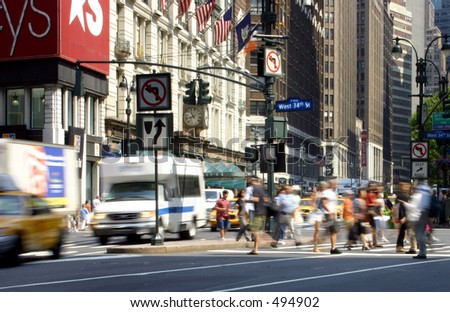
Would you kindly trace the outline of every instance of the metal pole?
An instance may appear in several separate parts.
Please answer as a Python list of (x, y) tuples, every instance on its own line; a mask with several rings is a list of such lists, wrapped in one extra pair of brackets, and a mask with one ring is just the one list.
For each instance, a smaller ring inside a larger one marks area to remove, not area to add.
[[(267, 117), (270, 122), (267, 125), (269, 129), (265, 129), (268, 130), (270, 134), (274, 132), (273, 129), (274, 125), (273, 121), (274, 101), (274, 95), (273, 91), (274, 79), (273, 77), (265, 77), (266, 89), (266, 97)], [(272, 199), (275, 193), (274, 186), (274, 165), (272, 161), (267, 161), (268, 168), (267, 177), (267, 182), (268, 194)], [(267, 144), (271, 144), (270, 140), (268, 140)]]
[(131, 134), (130, 116), (131, 114), (130, 102), (131, 102), (130, 92), (127, 88), (127, 96), (126, 100), (127, 104), (126, 112), (127, 118), (127, 133), (125, 153), (126, 156), (130, 156), (131, 152), (130, 144)]
[(151, 240), (151, 245), (163, 245), (164, 243), (163, 238), (159, 232), (159, 228), (160, 224), (159, 219), (159, 190), (158, 185), (159, 181), (158, 176), (158, 151), (156, 148), (154, 151), (155, 164), (154, 168), (155, 174), (155, 225), (156, 231), (154, 235)]
[(418, 140), (421, 141), (423, 140), (424, 132), (424, 127), (422, 118), (423, 114), (424, 94), (424, 84), (425, 84), (427, 80), (426, 73), (426, 62), (427, 61), (422, 58), (421, 58), (416, 62), (417, 72), (416, 81), (419, 85), (419, 95), (418, 93), (419, 100), (418, 113), (417, 111), (419, 129), (418, 132)]

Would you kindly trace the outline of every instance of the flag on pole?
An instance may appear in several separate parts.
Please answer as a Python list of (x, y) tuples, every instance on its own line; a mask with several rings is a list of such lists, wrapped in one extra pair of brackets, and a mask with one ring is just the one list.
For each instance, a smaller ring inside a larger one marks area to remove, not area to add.
[(206, 3), (197, 8), (196, 13), (197, 22), (198, 26), (198, 32), (200, 32), (205, 28), (208, 21), (211, 16), (215, 6), (216, 0), (208, 0)]
[(224, 14), (223, 16), (214, 23), (214, 41), (215, 45), (217, 45), (226, 40), (226, 39), (231, 31), (232, 27), (232, 7), (230, 7)]
[(257, 27), (258, 26), (256, 26), (252, 28), (250, 10), (244, 17), (236, 26), (235, 28), (238, 41), (237, 52), (239, 53), (249, 41), (251, 38)]
[(162, 13), (163, 12), (165, 11), (167, 6), (167, 1), (169, 0), (160, 0), (160, 5)]
[(178, 14), (177, 18), (179, 18), (183, 16), (188, 9), (192, 0), (180, 0), (179, 3), (178, 10)]

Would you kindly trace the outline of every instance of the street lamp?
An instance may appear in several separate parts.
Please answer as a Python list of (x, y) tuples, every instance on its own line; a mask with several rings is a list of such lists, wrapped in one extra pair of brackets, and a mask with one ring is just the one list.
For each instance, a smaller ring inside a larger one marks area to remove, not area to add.
[(131, 136), (131, 128), (130, 121), (131, 109), (130, 105), (131, 99), (131, 93), (137, 92), (136, 91), (134, 76), (129, 88), (128, 85), (127, 78), (123, 74), (122, 79), (122, 80), (119, 84), (119, 88), (127, 92), (126, 103), (127, 101), (127, 107), (125, 111), (127, 116), (127, 128), (126, 139), (126, 143), (124, 146), (124, 155), (126, 156), (130, 156), (131, 152), (130, 144)]
[(433, 62), (427, 59), (428, 52), (431, 46), (435, 41), (439, 39), (444, 38), (445, 40), (441, 47), (441, 51), (443, 52), (446, 58), (450, 53), (450, 42), (448, 42), (448, 35), (442, 35), (434, 38), (427, 46), (424, 58), (419, 58), (417, 51), (411, 41), (407, 39), (398, 37), (394, 38), (395, 44), (392, 49), (392, 53), (394, 57), (398, 57), (403, 53), (402, 48), (399, 42), (404, 41), (408, 43), (412, 47), (415, 54), (416, 60), (416, 82), (419, 86), (419, 94), (417, 95), (419, 98), (419, 103), (417, 111), (417, 119), (419, 127), (419, 132), (418, 137), (419, 141), (423, 140), (424, 132), (424, 125), (422, 116), (423, 112), (424, 92), (424, 86), (427, 82), (426, 70), (427, 62), (434, 64), (437, 67)]

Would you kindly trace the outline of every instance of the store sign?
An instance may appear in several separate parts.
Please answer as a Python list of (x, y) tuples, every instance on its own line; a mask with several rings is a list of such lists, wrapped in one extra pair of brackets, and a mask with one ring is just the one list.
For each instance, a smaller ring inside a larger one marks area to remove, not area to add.
[[(48, 0), (44, 1), (36, 0), (1, 0), (0, 6), (0, 61), (42, 57), (60, 57), (73, 62), (79, 59), (100, 60), (109, 60), (109, 0)], [(91, 64), (89, 68), (104, 73), (108, 73), (108, 64)]]

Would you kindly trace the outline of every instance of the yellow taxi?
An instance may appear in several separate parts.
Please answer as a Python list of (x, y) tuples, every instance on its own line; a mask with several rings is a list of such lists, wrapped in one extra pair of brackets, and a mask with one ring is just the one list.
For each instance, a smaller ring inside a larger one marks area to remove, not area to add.
[(343, 214), (344, 205), (344, 201), (342, 197), (341, 196), (337, 198), (336, 213), (338, 219), (342, 218)]
[(304, 220), (306, 220), (307, 217), (311, 211), (315, 209), (315, 208), (311, 203), (311, 198), (302, 198), (300, 201), (299, 205), (301, 214)]
[(61, 214), (53, 213), (46, 202), (42, 199), (20, 191), (0, 191), (0, 263), (8, 265), (16, 265), (20, 263), (19, 258), (19, 254), (35, 251), (51, 250), (54, 259), (56, 259), (60, 257), (62, 243), (65, 231), (66, 225), (64, 218)]
[[(230, 206), (231, 208), (229, 212), (229, 216), (230, 228), (239, 228), (240, 224), (238, 214), (238, 209), (235, 209), (235, 205), (237, 200), (237, 198), (235, 198), (230, 200)], [(209, 220), (210, 226), (211, 231), (216, 231), (217, 229), (216, 211), (217, 210), (213, 209), (211, 211)]]

